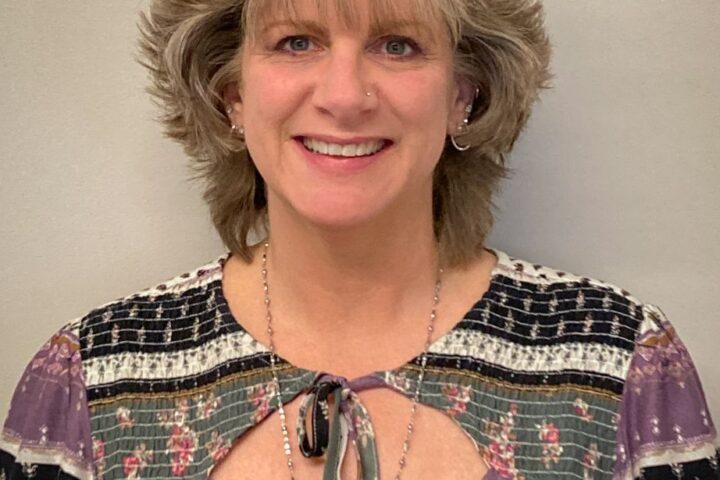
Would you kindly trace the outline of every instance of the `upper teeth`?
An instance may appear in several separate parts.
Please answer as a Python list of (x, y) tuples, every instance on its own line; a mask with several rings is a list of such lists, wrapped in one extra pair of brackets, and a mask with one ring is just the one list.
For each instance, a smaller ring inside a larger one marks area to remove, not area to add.
[(306, 137), (302, 139), (304, 144), (308, 149), (321, 154), (330, 155), (351, 157), (367, 155), (375, 153), (384, 147), (384, 140), (371, 141), (358, 144), (350, 144), (342, 145), (329, 143)]

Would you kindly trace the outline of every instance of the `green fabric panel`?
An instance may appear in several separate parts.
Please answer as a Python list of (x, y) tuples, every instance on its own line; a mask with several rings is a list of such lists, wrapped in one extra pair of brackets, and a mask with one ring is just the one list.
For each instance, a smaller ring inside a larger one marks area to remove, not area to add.
[[(527, 387), (515, 388), (455, 370), (427, 369), (422, 387), (420, 403), (447, 413), (465, 430), (478, 446), (498, 462), (500, 473), (507, 467), (508, 478), (547, 479), (591, 478), (597, 480), (611, 479), (616, 441), (616, 415), (619, 399), (607, 395), (570, 387)], [(275, 397), (269, 389), (273, 381), (268, 369), (237, 377), (185, 395), (181, 394), (129, 397), (91, 406), (91, 424), (95, 442), (104, 441), (105, 463), (116, 467), (101, 473), (104, 479), (127, 478), (129, 470), (140, 464), (138, 475), (142, 478), (177, 478), (179, 472), (186, 478), (206, 478), (208, 471), (230, 443), (275, 409)], [(315, 372), (286, 367), (280, 373), (283, 402), (287, 403), (313, 383)], [(394, 372), (378, 373), (384, 380), (410, 398), (414, 396), (419, 370), (414, 366), (406, 366)], [(595, 467), (587, 466), (594, 459)]]
[[(106, 404), (100, 403), (91, 406), (91, 426), (96, 456), (101, 447), (104, 452), (104, 461), (96, 461), (103, 471), (99, 472), (104, 479), (126, 478), (135, 467), (140, 478), (207, 478), (207, 472), (215, 462), (213, 455), (219, 458), (227, 451), (234, 440), (275, 410), (276, 398), (272, 391), (272, 378), (268, 369), (249, 374), (223, 380), (215, 384), (184, 395), (180, 392), (169, 395), (158, 394), (154, 396), (142, 395), (115, 399)], [(279, 372), (283, 403), (289, 402), (313, 382), (315, 373), (289, 367)], [(103, 464), (115, 467), (104, 471)]]
[[(427, 370), (422, 386), (420, 403), (440, 410), (451, 416), (473, 439), (479, 447), (500, 463), (500, 474), (507, 473), (509, 478), (573, 478), (612, 479), (616, 446), (618, 398), (569, 386), (512, 388), (468, 373), (446, 370)], [(414, 395), (418, 373), (418, 368), (406, 366), (384, 378), (410, 398)], [(505, 461), (500, 460), (504, 453)]]

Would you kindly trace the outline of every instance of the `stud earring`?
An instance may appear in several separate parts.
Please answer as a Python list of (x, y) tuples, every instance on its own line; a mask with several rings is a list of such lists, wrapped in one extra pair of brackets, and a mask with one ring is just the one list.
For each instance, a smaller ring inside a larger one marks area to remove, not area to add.
[(245, 131), (243, 127), (238, 127), (237, 125), (233, 124), (232, 123), (231, 129), (231, 133), (237, 136), (240, 140), (244, 142), (245, 140)]

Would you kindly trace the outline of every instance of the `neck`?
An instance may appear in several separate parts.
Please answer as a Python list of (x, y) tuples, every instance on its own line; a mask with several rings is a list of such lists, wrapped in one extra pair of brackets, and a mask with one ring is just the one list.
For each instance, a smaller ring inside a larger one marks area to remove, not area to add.
[(438, 269), (438, 253), (433, 231), (431, 205), (427, 205), (427, 215), (392, 215), (368, 224), (344, 228), (325, 228), (296, 221), (297, 215), (288, 214), (283, 208), (274, 208), (270, 205), (270, 236), (268, 256), (268, 273), (274, 305), (284, 311), (286, 317), (291, 315), (294, 324), (328, 332), (337, 331), (340, 326), (345, 333), (354, 326), (365, 329), (386, 326), (388, 321), (408, 315), (415, 315), (418, 308), (423, 312), (429, 309)]

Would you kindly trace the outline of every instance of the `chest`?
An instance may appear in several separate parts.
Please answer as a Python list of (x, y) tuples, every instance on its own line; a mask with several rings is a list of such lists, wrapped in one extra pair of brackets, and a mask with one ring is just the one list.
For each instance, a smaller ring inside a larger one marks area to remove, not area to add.
[[(425, 479), (449, 478), (475, 480), (483, 478), (486, 472), (485, 464), (473, 441), (455, 421), (445, 413), (430, 407), (418, 405), (413, 422), (414, 426), (402, 478)], [(285, 456), (279, 416), (275, 413), (270, 415), (236, 441), (227, 456), (213, 471), (212, 480), (276, 479), (290, 478)], [(380, 478), (394, 478), (398, 472), (403, 443), (410, 419), (412, 401), (397, 393), (386, 389), (359, 392), (360, 399), (370, 415), (377, 450)], [(323, 478), (325, 458), (306, 458), (299, 452), (296, 428), (298, 412), (302, 398), (298, 397), (285, 406), (287, 427), (291, 445), (296, 480), (314, 480)], [(358, 478), (358, 460), (353, 446), (348, 444), (341, 471), (342, 479)]]

